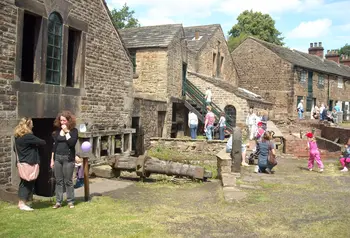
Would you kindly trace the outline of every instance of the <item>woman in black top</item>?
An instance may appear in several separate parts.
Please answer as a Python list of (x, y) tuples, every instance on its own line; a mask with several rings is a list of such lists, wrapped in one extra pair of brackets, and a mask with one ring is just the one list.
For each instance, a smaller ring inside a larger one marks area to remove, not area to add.
[(72, 180), (75, 163), (75, 146), (78, 139), (78, 131), (75, 127), (76, 125), (76, 121), (75, 117), (70, 111), (64, 111), (58, 114), (54, 122), (54, 125), (57, 130), (53, 132), (54, 145), (53, 146), (51, 161), (51, 168), (53, 168), (56, 180), (56, 203), (52, 208), (58, 208), (62, 206), (63, 196), (63, 192), (64, 186), (66, 187), (67, 197), (67, 203), (70, 208), (74, 208), (74, 189)]
[[(44, 140), (40, 139), (32, 134), (33, 123), (30, 118), (22, 118), (19, 123), (16, 127), (14, 132), (15, 136), (15, 143), (18, 159), (20, 163), (27, 163), (31, 165), (39, 164), (40, 160), (38, 151), (38, 147), (47, 144)], [(18, 191), (19, 201), (18, 206), (20, 210), (30, 211), (34, 210), (25, 204), (29, 200), (34, 188), (35, 180), (31, 181), (26, 181), (21, 178)]]

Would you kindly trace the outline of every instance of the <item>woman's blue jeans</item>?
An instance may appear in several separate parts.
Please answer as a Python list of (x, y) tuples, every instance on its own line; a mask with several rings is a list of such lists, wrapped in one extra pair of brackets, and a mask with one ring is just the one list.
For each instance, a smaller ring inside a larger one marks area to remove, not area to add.
[(224, 133), (225, 127), (219, 127), (219, 134), (220, 140), (224, 140), (225, 138), (225, 131)]

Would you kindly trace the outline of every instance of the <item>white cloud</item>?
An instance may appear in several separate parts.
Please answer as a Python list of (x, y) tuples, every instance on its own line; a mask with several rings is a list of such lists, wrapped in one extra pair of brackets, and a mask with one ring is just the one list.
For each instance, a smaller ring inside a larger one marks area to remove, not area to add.
[(318, 20), (306, 22), (301, 22), (298, 26), (288, 33), (285, 35), (289, 38), (315, 38), (327, 35), (329, 32), (332, 25), (332, 21), (329, 19), (318, 19)]

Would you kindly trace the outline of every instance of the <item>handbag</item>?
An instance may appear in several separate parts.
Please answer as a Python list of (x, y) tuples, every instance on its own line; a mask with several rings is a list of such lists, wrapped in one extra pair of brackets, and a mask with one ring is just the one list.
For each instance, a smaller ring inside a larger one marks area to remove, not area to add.
[(36, 180), (39, 174), (39, 164), (37, 164), (31, 165), (27, 163), (23, 163), (19, 162), (18, 154), (16, 146), (16, 144), (14, 144), (15, 152), (16, 156), (18, 173), (19, 175), (23, 180), (30, 181)]
[(268, 158), (268, 162), (273, 165), (277, 165), (277, 160), (276, 155), (275, 155), (272, 153), (271, 152), (272, 148), (271, 143), (270, 141), (269, 149)]

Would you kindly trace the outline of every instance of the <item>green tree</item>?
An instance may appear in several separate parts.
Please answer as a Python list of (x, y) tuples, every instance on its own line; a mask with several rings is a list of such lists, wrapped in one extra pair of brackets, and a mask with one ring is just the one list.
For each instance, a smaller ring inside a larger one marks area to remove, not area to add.
[(240, 14), (237, 18), (238, 23), (234, 25), (229, 32), (228, 46), (229, 45), (231, 51), (235, 49), (242, 41), (249, 36), (252, 36), (265, 41), (279, 45), (284, 45), (283, 41), (284, 37), (280, 37), (282, 33), (277, 30), (275, 26), (275, 22), (269, 14), (263, 14), (260, 12), (255, 12), (246, 10)]
[(341, 47), (339, 51), (340, 55), (346, 55), (350, 56), (350, 45), (348, 44), (346, 44), (342, 47)]
[(125, 3), (121, 9), (120, 10), (114, 9), (111, 12), (112, 18), (117, 28), (120, 29), (135, 27), (139, 27), (140, 25), (138, 19), (134, 18), (133, 14), (134, 15), (135, 14), (134, 10), (130, 10), (130, 8)]

